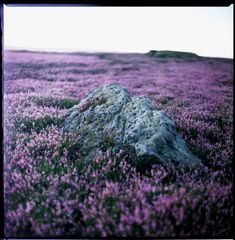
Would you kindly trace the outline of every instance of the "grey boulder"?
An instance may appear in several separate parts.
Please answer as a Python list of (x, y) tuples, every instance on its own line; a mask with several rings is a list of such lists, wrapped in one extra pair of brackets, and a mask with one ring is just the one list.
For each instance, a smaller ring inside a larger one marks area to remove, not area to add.
[(78, 133), (81, 155), (88, 158), (95, 154), (98, 148), (114, 149), (118, 149), (122, 148), (127, 150), (131, 155), (132, 163), (141, 169), (145, 169), (156, 163), (178, 163), (193, 167), (202, 165), (201, 161), (195, 156), (191, 152), (187, 147), (185, 142), (177, 132), (174, 121), (162, 110), (157, 110), (147, 97), (131, 97), (127, 90), (116, 83), (112, 83), (93, 90), (77, 105), (68, 110), (63, 121), (63, 126), (65, 131)]

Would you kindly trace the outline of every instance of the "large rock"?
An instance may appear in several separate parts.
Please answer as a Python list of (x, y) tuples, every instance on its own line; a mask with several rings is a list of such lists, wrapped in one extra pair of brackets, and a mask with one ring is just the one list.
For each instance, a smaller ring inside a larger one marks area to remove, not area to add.
[(68, 110), (63, 123), (64, 130), (77, 132), (80, 137), (79, 141), (82, 156), (89, 157), (97, 152), (98, 148), (106, 148), (114, 149), (123, 148), (130, 152), (134, 164), (139, 167), (144, 169), (148, 168), (151, 164), (171, 162), (185, 164), (189, 166), (197, 166), (201, 165), (201, 161), (190, 152), (184, 141), (176, 131), (175, 125), (172, 119), (163, 111), (156, 110), (154, 106), (148, 98), (144, 97), (135, 97), (131, 98), (129, 92), (116, 83), (112, 83), (91, 91), (79, 104)]

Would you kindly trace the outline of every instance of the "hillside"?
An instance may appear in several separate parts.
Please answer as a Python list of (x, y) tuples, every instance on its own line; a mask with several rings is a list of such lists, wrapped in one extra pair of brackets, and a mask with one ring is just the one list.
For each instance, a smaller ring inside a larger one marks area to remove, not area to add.
[[(227, 237), (232, 235), (231, 221), (233, 216), (232, 184), (233, 132), (233, 59), (201, 57), (188, 54), (180, 55), (177, 51), (173, 55), (167, 51), (159, 55), (154, 52), (150, 54), (106, 53), (55, 53), (20, 51), (4, 51), (4, 166), (5, 216), (5, 233), (6, 237), (33, 236), (105, 236), (142, 236), (149, 237), (198, 236)], [(140, 174), (129, 162), (125, 152), (121, 151), (114, 156), (107, 151), (98, 153), (96, 158), (85, 161), (79, 153), (79, 133), (75, 135), (64, 133), (61, 124), (64, 114), (83, 99), (90, 90), (115, 81), (127, 89), (132, 96), (146, 96), (150, 98), (157, 109), (162, 109), (174, 119), (178, 133), (183, 137), (188, 147), (202, 162), (204, 167), (197, 170), (173, 165), (154, 165), (150, 171)]]

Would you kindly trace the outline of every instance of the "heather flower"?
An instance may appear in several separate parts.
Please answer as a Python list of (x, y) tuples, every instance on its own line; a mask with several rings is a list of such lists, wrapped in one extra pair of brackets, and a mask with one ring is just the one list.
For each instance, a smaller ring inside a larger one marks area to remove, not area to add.
[[(10, 237), (38, 236), (47, 237), (51, 236), (112, 237), (132, 237), (201, 236), (226, 237), (232, 234), (231, 222), (233, 215), (232, 179), (233, 139), (233, 60), (203, 58), (189, 62), (172, 59), (155, 59), (143, 54), (59, 54), (6, 51), (4, 55), (4, 113), (3, 117), (4, 133), (4, 198), (5, 236)], [(99, 102), (106, 101), (104, 96), (85, 103), (80, 101), (90, 90), (112, 81), (118, 82), (128, 89), (132, 95), (144, 95), (150, 97), (158, 109), (163, 109), (175, 120), (178, 131), (183, 137), (191, 151), (202, 160), (204, 167), (200, 169), (190, 169), (183, 166), (163, 165), (152, 166), (148, 172), (140, 173), (135, 169), (127, 155), (122, 149), (118, 152), (98, 150), (93, 158), (84, 160), (79, 153), (79, 148), (76, 144), (81, 136), (65, 133), (60, 124), (69, 107), (76, 105), (82, 111), (89, 107), (95, 107)]]

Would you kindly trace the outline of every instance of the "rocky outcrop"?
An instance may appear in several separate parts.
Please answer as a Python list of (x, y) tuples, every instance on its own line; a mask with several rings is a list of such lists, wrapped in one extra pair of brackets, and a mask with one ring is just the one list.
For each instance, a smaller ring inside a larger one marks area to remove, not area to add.
[(158, 111), (147, 97), (135, 97), (131, 98), (129, 92), (116, 83), (108, 84), (103, 87), (92, 90), (79, 104), (68, 110), (63, 123), (64, 130), (77, 132), (80, 136), (79, 142), (80, 142), (81, 155), (85, 157), (95, 154), (98, 148), (108, 148), (113, 149), (124, 148), (131, 153), (133, 163), (143, 169), (148, 168), (151, 164), (172, 162), (184, 164), (190, 166), (197, 166), (201, 165), (201, 161), (195, 156), (194, 156), (186, 146), (185, 142), (177, 132), (174, 122), (164, 111)]
[(171, 51), (166, 51), (164, 50), (160, 51), (154, 50), (152, 50), (148, 52), (147, 55), (154, 57), (161, 58), (170, 58), (187, 59), (194, 59), (194, 60), (199, 58), (199, 56), (193, 53), (187, 52)]

